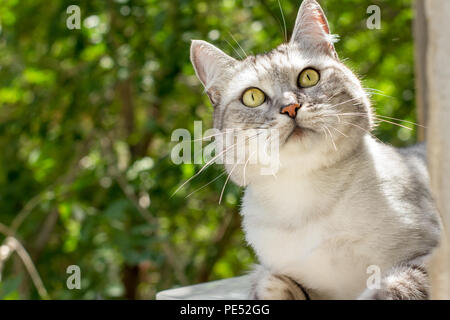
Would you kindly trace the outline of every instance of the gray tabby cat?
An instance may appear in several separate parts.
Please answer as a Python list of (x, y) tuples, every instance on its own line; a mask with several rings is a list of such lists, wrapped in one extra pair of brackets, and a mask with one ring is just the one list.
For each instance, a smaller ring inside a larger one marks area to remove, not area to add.
[[(426, 269), (431, 252), (439, 245), (440, 221), (431, 197), (423, 147), (417, 146), (404, 149), (397, 149), (377, 141), (369, 134), (374, 125), (374, 116), (369, 100), (358, 79), (338, 58), (324, 13), (315, 0), (304, 0), (299, 10), (291, 40), (268, 53), (235, 60), (207, 42), (194, 40), (191, 47), (191, 59), (195, 70), (214, 106), (214, 127), (221, 130), (259, 128), (278, 129), (280, 142), (279, 169), (276, 175), (261, 175), (258, 162), (247, 167), (243, 164), (225, 165), (234, 183), (246, 186), (241, 212), (247, 241), (254, 249), (261, 263), (253, 272), (253, 286), (250, 298), (259, 299), (429, 299), (429, 281)], [(367, 287), (369, 267), (381, 270), (381, 281), (378, 287)]]

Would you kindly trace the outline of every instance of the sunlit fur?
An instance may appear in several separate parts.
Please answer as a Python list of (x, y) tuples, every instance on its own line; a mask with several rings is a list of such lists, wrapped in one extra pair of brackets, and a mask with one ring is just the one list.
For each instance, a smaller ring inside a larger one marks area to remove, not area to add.
[[(356, 148), (364, 135), (364, 130), (370, 130), (372, 126), (371, 109), (368, 99), (357, 78), (343, 64), (329, 56), (308, 54), (299, 50), (297, 45), (285, 44), (268, 53), (249, 58), (236, 64), (232, 71), (226, 70), (231, 74), (226, 82), (220, 85), (221, 98), (215, 109), (215, 126), (220, 129), (231, 128), (238, 129), (259, 128), (278, 129), (280, 137), (280, 158), (282, 168), (297, 166), (296, 170), (314, 170), (334, 163)], [(267, 98), (265, 103), (256, 108), (247, 108), (241, 104), (240, 98), (244, 89), (252, 86), (257, 87), (266, 93)], [(320, 72), (321, 79), (317, 85), (310, 88), (302, 89), (297, 86), (297, 77), (302, 70), (311, 66)], [(281, 107), (292, 103), (298, 103), (302, 106), (297, 115), (295, 121), (280, 112)], [(259, 166), (246, 165), (246, 182), (250, 182), (261, 178)], [(233, 182), (243, 185), (243, 165), (238, 165), (232, 173)], [(301, 136), (290, 136), (296, 124), (303, 128)], [(339, 116), (343, 113), (363, 113), (368, 116), (355, 115)], [(296, 165), (300, 157), (302, 162), (301, 168)], [(234, 165), (229, 164), (226, 169), (230, 169)]]
[[(277, 128), (280, 134), (280, 169), (273, 175), (261, 175), (259, 164), (230, 164), (225, 166), (233, 182), (246, 187), (241, 212), (247, 241), (254, 249), (261, 264), (253, 274), (255, 291), (252, 297), (276, 298), (302, 296), (295, 293), (291, 283), (279, 281), (286, 277), (302, 285), (313, 299), (378, 299), (390, 297), (411, 298), (425, 298), (428, 286), (426, 273), (420, 277), (396, 275), (396, 270), (406, 271), (398, 266), (406, 264), (420, 267), (426, 265), (429, 255), (438, 244), (440, 232), (440, 223), (430, 194), (423, 146), (406, 149), (397, 149), (379, 142), (371, 135), (374, 119), (369, 101), (358, 79), (337, 57), (331, 37), (324, 26), (326, 19), (317, 3), (312, 0), (305, 0), (300, 9), (291, 41), (267, 53), (237, 61), (206, 42), (194, 40), (191, 50), (191, 57), (197, 73), (214, 105), (214, 126), (219, 129)], [(245, 107), (240, 100), (242, 94), (248, 87), (257, 87), (267, 94), (266, 102), (255, 108)], [(374, 291), (366, 291), (367, 269), (371, 265), (377, 265), (384, 276), (383, 287)], [(313, 68), (321, 74), (317, 85), (304, 89), (297, 87), (297, 77), (304, 68)], [(302, 106), (294, 120), (280, 112), (280, 107), (296, 102)], [(391, 294), (396, 282), (387, 280), (400, 278), (402, 284), (414, 288), (401, 295)]]

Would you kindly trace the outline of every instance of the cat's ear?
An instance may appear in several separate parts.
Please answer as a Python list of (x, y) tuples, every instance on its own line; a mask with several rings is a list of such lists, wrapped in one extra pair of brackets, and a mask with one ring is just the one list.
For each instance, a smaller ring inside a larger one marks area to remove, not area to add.
[(318, 50), (324, 53), (328, 54), (337, 59), (338, 57), (333, 44), (336, 40), (336, 36), (330, 34), (330, 29), (325, 15), (319, 4), (314, 0), (303, 0), (303, 1), (298, 12), (290, 43), (299, 45), (303, 49), (309, 49)]
[(236, 60), (229, 56), (219, 49), (205, 41), (199, 40), (192, 40), (190, 53), (190, 57), (197, 76), (204, 86), (212, 101), (213, 99), (209, 90), (218, 77), (226, 72), (226, 70), (233, 66)]

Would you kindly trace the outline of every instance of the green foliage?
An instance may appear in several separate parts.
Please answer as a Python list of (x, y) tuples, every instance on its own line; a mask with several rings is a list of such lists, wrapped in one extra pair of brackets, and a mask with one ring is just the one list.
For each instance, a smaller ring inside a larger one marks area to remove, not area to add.
[[(66, 26), (66, 8), (75, 1), (6, 0), (0, 2), (0, 181), (0, 223), (13, 228), (31, 256), (51, 299), (134, 298), (152, 299), (157, 291), (175, 286), (242, 274), (254, 260), (253, 252), (247, 248), (240, 230), (238, 211), (241, 189), (228, 184), (221, 206), (218, 201), (226, 176), (221, 177), (198, 192), (186, 198), (193, 191), (211, 181), (223, 172), (219, 166), (211, 167), (175, 195), (170, 197), (180, 184), (200, 169), (200, 165), (175, 165), (170, 161), (171, 133), (175, 128), (186, 128), (193, 132), (193, 120), (203, 120), (204, 130), (212, 126), (212, 109), (189, 62), (190, 39), (206, 39), (236, 57), (244, 54), (234, 41), (233, 36), (247, 53), (262, 53), (283, 42), (283, 24), (277, 0), (173, 0), (167, 1), (145, 0), (80, 0), (82, 29), (70, 31)], [(415, 121), (411, 0), (321, 0), (333, 31), (342, 36), (336, 47), (341, 58), (360, 75), (366, 87), (380, 90), (371, 97), (378, 114)], [(0, 298), (40, 298), (20, 259), (13, 255), (5, 263), (0, 284)], [(383, 122), (376, 131), (378, 138), (396, 145), (406, 145), (415, 141), (415, 133)], [(73, 264), (81, 266), (82, 290), (66, 289), (66, 268)], [(380, 31), (366, 28), (367, 8), (371, 3), (381, 6), (382, 25)], [(288, 33), (292, 28), (300, 0), (282, 0)], [(0, 234), (0, 244), (6, 238)]]

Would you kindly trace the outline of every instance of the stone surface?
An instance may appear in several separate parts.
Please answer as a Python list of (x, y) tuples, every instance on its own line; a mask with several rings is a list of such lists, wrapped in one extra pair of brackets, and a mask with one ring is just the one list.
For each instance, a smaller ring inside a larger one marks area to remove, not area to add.
[(189, 286), (166, 290), (157, 293), (156, 298), (158, 300), (242, 300), (247, 299), (250, 287), (250, 280), (249, 275), (221, 280), (215, 281)]

